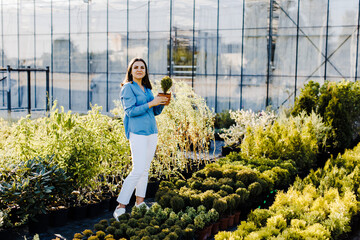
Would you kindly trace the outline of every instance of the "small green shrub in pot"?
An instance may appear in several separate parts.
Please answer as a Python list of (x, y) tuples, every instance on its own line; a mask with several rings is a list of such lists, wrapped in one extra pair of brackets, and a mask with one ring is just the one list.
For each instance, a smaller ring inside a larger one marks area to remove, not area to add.
[(225, 214), (228, 208), (227, 202), (225, 198), (219, 198), (221, 199), (216, 199), (213, 204), (213, 208), (218, 212), (220, 217), (226, 216), (225, 215)]
[(170, 101), (171, 97), (171, 93), (167, 93), (170, 88), (171, 88), (173, 83), (172, 79), (168, 76), (166, 76), (162, 78), (160, 83), (161, 87), (161, 88), (163, 92), (158, 94), (158, 95), (163, 97), (167, 97), (168, 99), (166, 103), (163, 105), (168, 105)]

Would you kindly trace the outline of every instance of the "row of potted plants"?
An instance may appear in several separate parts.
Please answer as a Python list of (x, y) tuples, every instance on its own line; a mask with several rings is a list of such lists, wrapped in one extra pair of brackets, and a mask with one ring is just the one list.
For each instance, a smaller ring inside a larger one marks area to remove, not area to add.
[(360, 144), (352, 150), (348, 150), (342, 155), (328, 160), (324, 167), (310, 173), (307, 177), (302, 180), (298, 178), (290, 189), (286, 192), (281, 192), (277, 195), (274, 204), (268, 209), (256, 209), (248, 216), (247, 221), (242, 222), (235, 232), (221, 232), (215, 236), (215, 240), (230, 239), (269, 239), (341, 239), (346, 237), (351, 230), (351, 226), (358, 223), (359, 210), (360, 199), (358, 194), (360, 174), (359, 168), (360, 164)]
[(187, 207), (184, 211), (176, 212), (169, 208), (163, 208), (155, 202), (148, 211), (145, 206), (137, 207), (133, 207), (131, 214), (127, 213), (119, 217), (119, 223), (114, 218), (107, 220), (105, 219), (94, 225), (93, 229), (87, 229), (79, 233), (74, 234), (74, 240), (85, 239), (99, 240), (104, 239), (131, 239), (133, 240), (148, 239), (154, 240), (159, 239), (187, 239), (191, 240), (195, 238), (204, 239), (218, 231), (218, 224), (213, 225), (217, 222), (219, 215), (215, 209), (207, 211), (204, 206), (200, 206), (196, 209), (192, 207)]

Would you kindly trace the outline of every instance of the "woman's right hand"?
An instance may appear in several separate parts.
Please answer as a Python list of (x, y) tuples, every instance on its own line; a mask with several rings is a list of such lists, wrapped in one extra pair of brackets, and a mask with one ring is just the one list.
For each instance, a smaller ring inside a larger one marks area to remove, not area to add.
[(165, 104), (167, 102), (167, 98), (166, 97), (156, 96), (153, 100), (148, 103), (149, 107), (149, 108), (163, 104)]

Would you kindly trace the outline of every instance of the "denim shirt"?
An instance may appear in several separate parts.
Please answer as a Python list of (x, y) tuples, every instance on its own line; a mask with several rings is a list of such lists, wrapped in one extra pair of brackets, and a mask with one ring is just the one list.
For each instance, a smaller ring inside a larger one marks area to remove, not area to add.
[(127, 139), (129, 139), (130, 132), (140, 135), (149, 135), (153, 134), (158, 133), (155, 116), (160, 114), (165, 106), (160, 105), (149, 108), (148, 102), (152, 101), (154, 97), (151, 90), (145, 87), (144, 88), (144, 92), (137, 83), (133, 81), (132, 83), (130, 82), (123, 85), (120, 92), (120, 99), (125, 112), (124, 120), (124, 124), (125, 132)]

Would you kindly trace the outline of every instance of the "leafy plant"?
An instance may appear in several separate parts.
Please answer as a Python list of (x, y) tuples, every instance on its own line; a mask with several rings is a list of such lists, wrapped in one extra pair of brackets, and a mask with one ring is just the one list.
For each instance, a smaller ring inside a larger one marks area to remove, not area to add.
[(16, 215), (22, 219), (29, 215), (30, 218), (34, 218), (38, 214), (46, 213), (47, 207), (66, 197), (73, 189), (73, 185), (70, 177), (66, 173), (66, 172), (57, 165), (53, 163), (53, 157), (42, 158), (38, 157), (19, 163), (16, 167), (12, 165), (8, 165), (0, 174), (1, 186), (0, 197), (1, 201), (0, 205), (1, 209), (5, 206), (15, 206)]

